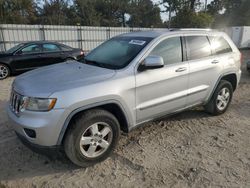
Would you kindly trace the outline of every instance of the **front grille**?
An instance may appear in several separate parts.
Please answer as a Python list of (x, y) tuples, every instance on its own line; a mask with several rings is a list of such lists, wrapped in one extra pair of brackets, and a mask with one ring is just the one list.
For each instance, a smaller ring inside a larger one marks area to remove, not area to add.
[(10, 101), (10, 106), (12, 110), (15, 114), (19, 114), (21, 106), (22, 96), (14, 91), (13, 89), (11, 94)]

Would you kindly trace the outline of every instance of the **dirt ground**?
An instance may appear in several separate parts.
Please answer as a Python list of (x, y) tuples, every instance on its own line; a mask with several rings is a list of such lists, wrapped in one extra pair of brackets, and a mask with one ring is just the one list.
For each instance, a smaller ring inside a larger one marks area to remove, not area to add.
[(122, 136), (118, 146), (113, 155), (105, 161), (92, 167), (86, 168), (78, 168), (66, 160), (55, 160), (33, 152), (27, 148), (19, 141), (11, 128), (10, 124), (7, 120), (7, 116), (5, 110), (5, 106), (9, 96), (10, 86), (14, 78), (12, 77), (0, 82), (0, 188), (9, 187), (105, 187), (210, 187), (250, 187), (250, 76), (245, 70), (245, 63), (248, 58), (250, 59), (250, 51), (243, 51), (244, 55), (243, 72), (242, 79), (238, 89), (234, 95), (232, 103), (228, 111), (223, 115), (216, 117), (208, 116), (201, 108), (197, 108), (154, 122), (148, 123), (144, 126), (133, 131), (127, 135)]

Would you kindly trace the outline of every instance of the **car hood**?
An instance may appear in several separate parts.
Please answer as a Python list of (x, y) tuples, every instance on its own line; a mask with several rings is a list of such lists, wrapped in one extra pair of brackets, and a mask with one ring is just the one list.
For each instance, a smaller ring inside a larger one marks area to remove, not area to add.
[(11, 55), (11, 54), (3, 52), (0, 52), (0, 58), (5, 57), (7, 57)]
[(107, 69), (81, 63), (74, 61), (67, 61), (66, 63), (62, 63), (41, 68), (25, 73), (17, 77), (14, 82), (13, 85), (14, 90), (19, 93), (26, 96), (45, 97), (49, 97), (53, 93), (59, 91), (80, 87), (92, 84), (103, 81), (110, 78), (114, 76), (115, 72), (114, 70)]

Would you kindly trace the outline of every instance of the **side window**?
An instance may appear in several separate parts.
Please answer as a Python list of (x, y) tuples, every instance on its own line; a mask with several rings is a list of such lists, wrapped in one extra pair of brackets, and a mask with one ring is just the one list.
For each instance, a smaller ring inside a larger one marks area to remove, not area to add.
[(42, 51), (41, 50), (39, 46), (40, 45), (34, 44), (32, 45), (28, 45), (30, 46), (24, 47), (25, 48), (21, 49), (21, 53), (24, 54), (38, 53)]
[(66, 46), (62, 45), (59, 47), (63, 50), (61, 51), (71, 51), (72, 49), (73, 48)]
[(60, 49), (57, 45), (53, 44), (43, 44), (43, 51), (46, 52), (53, 52), (60, 51)]
[(225, 53), (232, 52), (232, 50), (230, 46), (226, 40), (222, 37), (211, 36), (210, 38), (209, 36), (209, 40), (210, 40), (213, 51), (216, 54), (221, 54)]
[(150, 55), (155, 55), (160, 56), (163, 58), (164, 62), (165, 65), (170, 64), (181, 62), (182, 62), (182, 48), (181, 41), (180, 37), (172, 37), (174, 38), (169, 38), (161, 42), (151, 51)]
[(192, 60), (199, 59), (212, 55), (211, 48), (210, 44), (207, 37), (205, 36), (188, 36), (184, 38), (186, 38), (187, 46), (187, 50), (188, 60)]

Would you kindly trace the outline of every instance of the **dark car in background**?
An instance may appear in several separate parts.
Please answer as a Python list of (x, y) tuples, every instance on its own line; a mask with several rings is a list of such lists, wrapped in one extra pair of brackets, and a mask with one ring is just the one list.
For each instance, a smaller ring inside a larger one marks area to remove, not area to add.
[(80, 59), (84, 57), (84, 52), (80, 49), (70, 47), (63, 44), (54, 42), (46, 41), (37, 41), (35, 42), (30, 42), (22, 43), (17, 45), (3, 53), (0, 53), (0, 80), (6, 78), (10, 75), (20, 73), (40, 67), (58, 63), (63, 62), (67, 60), (76, 60)]
[(250, 61), (248, 61), (247, 64), (247, 70), (250, 74)]

